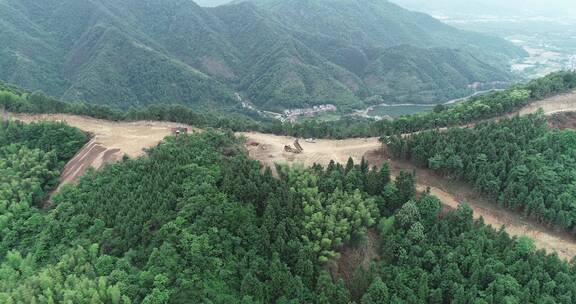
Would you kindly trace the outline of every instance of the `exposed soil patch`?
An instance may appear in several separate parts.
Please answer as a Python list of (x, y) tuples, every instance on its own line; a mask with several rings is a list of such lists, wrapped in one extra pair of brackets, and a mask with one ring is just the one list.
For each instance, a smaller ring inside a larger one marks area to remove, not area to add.
[(379, 240), (376, 230), (370, 229), (367, 234), (366, 239), (362, 241), (357, 247), (348, 246), (344, 246), (340, 252), (341, 255), (339, 259), (332, 260), (329, 265), (329, 269), (333, 279), (335, 280), (342, 279), (348, 288), (357, 270), (361, 267), (367, 270), (372, 262), (379, 259), (378, 252), (380, 244), (379, 245)]
[(281, 136), (251, 132), (237, 134), (245, 137), (247, 142), (246, 147), (251, 158), (261, 161), (265, 165), (273, 167), (273, 163), (299, 163), (304, 166), (310, 166), (316, 163), (326, 165), (332, 160), (345, 164), (350, 156), (358, 163), (361, 159), (366, 151), (375, 150), (382, 146), (377, 138), (354, 139), (338, 140), (319, 140), (315, 143), (309, 143), (304, 141), (300, 141), (303, 150), (300, 154), (285, 152), (284, 146), (293, 144), (295, 138), (291, 137)]
[(201, 63), (205, 70), (211, 75), (224, 78), (228, 80), (237, 79), (237, 77), (231, 69), (226, 65), (216, 59), (206, 56), (201, 59)]
[(561, 113), (556, 113), (548, 117), (548, 123), (551, 128), (563, 130), (566, 129), (576, 129), (576, 112), (559, 112)]
[(109, 149), (92, 139), (77, 153), (75, 157), (66, 164), (61, 174), (60, 181), (60, 185), (56, 191), (56, 192), (65, 184), (75, 181), (89, 168), (100, 169), (104, 164), (116, 162), (120, 160), (124, 154), (121, 153), (120, 149)]
[(520, 115), (525, 115), (537, 112), (539, 109), (543, 109), (544, 114), (549, 115), (561, 112), (571, 112), (576, 111), (576, 92), (569, 93), (555, 96), (539, 101), (534, 102), (522, 108), (518, 113)]

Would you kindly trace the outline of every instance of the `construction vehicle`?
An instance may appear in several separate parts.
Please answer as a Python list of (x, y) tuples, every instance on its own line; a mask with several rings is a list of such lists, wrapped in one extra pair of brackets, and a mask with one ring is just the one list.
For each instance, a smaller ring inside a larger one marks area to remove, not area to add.
[(296, 139), (293, 144), (294, 148), (290, 145), (285, 145), (284, 147), (284, 151), (290, 153), (299, 154), (303, 152), (303, 149), (301, 145), (300, 144), (298, 139)]
[(182, 127), (178, 127), (174, 128), (171, 128), (171, 132), (175, 137), (179, 137), (181, 135), (186, 135), (188, 132), (188, 128)]
[(284, 151), (289, 153), (300, 154), (301, 152), (301, 150), (299, 150), (296, 148), (294, 148), (290, 145), (285, 145), (284, 147)]
[(294, 142), (294, 146), (300, 151), (298, 152), (302, 152), (303, 150), (302, 146), (300, 144), (298, 139), (297, 138)]

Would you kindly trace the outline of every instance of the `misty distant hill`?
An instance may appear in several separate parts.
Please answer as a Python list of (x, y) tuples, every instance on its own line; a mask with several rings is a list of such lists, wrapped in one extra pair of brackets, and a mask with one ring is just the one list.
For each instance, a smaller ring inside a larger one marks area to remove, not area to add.
[(250, 1), (206, 9), (189, 0), (0, 0), (0, 79), (30, 89), (39, 89), (57, 97), (70, 100), (82, 99), (95, 103), (116, 105), (123, 107), (162, 102), (175, 102), (206, 108), (238, 108), (238, 96), (264, 109), (276, 110), (330, 103), (345, 109), (362, 106), (369, 102), (383, 99), (393, 102), (417, 101), (431, 103), (467, 94), (469, 84), (479, 82), (508, 81), (512, 79), (507, 63), (510, 59), (525, 55), (522, 50), (501, 39), (455, 29), (424, 14), (411, 12), (387, 1), (363, 0), (320, 0)]
[(501, 16), (529, 16), (558, 17), (571, 17), (576, 18), (576, 2), (573, 0), (549, 0), (547, 1), (539, 0), (468, 0), (464, 1), (458, 0), (395, 0), (391, 1), (410, 9), (425, 12), (442, 12), (454, 14), (484, 15)]
[(233, 0), (197, 0), (196, 3), (201, 6), (206, 7), (213, 7), (230, 3)]

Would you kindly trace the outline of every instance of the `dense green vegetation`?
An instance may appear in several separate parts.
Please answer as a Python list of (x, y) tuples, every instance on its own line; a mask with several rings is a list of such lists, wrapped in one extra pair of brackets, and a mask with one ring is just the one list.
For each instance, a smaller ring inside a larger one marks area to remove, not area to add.
[[(325, 168), (317, 165), (309, 169), (277, 166), (278, 178), (268, 169), (263, 171), (258, 163), (247, 159), (238, 141), (229, 134), (211, 131), (168, 139), (148, 152), (148, 156), (108, 166), (98, 172), (90, 172), (75, 185), (65, 186), (45, 211), (10, 193), (30, 193), (25, 174), (32, 174), (42, 184), (52, 179), (41, 156), (51, 154), (53, 159), (64, 159), (83, 143), (81, 134), (60, 124), (38, 124), (28, 127), (13, 123), (1, 124), (2, 151), (0, 164), (14, 164), (10, 181), (2, 180), (2, 198), (0, 260), (0, 302), (6, 303), (245, 303), (471, 303), (572, 303), (576, 295), (575, 273), (571, 265), (535, 249), (530, 239), (511, 239), (502, 231), (495, 231), (472, 219), (471, 211), (467, 206), (440, 216), (440, 201), (426, 194), (416, 196), (414, 176), (404, 172), (392, 184), (388, 167), (370, 169), (366, 163), (355, 164), (351, 160), (344, 166), (332, 163)], [(379, 258), (344, 281), (337, 270), (327, 271), (342, 258), (340, 249), (360, 247), (375, 243)], [(39, 168), (32, 170), (13, 162), (15, 155)], [(23, 135), (27, 128), (46, 131)], [(59, 147), (48, 144), (55, 139), (60, 141)], [(23, 149), (14, 151), (15, 145), (22, 145)]]
[(16, 0), (4, 0), (0, 8), (0, 79), (33, 90), (40, 90), (64, 100), (83, 100), (97, 104), (114, 105), (122, 109), (161, 103), (179, 103), (199, 109), (236, 109), (241, 107), (236, 91), (244, 101), (250, 101), (262, 109), (278, 111), (329, 103), (337, 105), (343, 111), (362, 106), (364, 102), (385, 98), (389, 101), (434, 102), (470, 93), (468, 85), (476, 82), (489, 84), (495, 81), (508, 82), (514, 79), (506, 68), (508, 60), (526, 55), (521, 49), (504, 40), (470, 32), (460, 31), (423, 14), (410, 12), (386, 1), (357, 0), (321, 1), (283, 1), (281, 6), (242, 3), (214, 8), (203, 8), (190, 1), (175, 0), (157, 1), (134, 1), (102, 0), (98, 1), (50, 0), (35, 2)]
[(368, 102), (382, 99), (388, 102), (415, 102), (419, 103), (436, 102), (464, 96), (473, 91), (467, 85), (476, 82), (481, 82), (489, 89), (494, 81), (508, 81), (512, 78), (510, 74), (500, 67), (508, 65), (506, 58), (525, 56), (525, 51), (500, 39), (479, 34), (457, 30), (426, 15), (408, 11), (388, 1), (326, 0), (311, 1), (301, 0), (247, 0), (234, 2), (248, 2), (270, 11), (285, 24), (297, 32), (297, 37), (317, 53), (351, 72), (361, 80), (362, 87), (358, 95)]
[(302, 137), (329, 138), (377, 137), (466, 124), (510, 113), (536, 100), (571, 91), (576, 88), (576, 72), (563, 71), (554, 73), (523, 85), (518, 85), (501, 92), (496, 92), (476, 97), (468, 101), (449, 106), (437, 106), (430, 112), (408, 115), (392, 120), (375, 121), (346, 115), (337, 121), (328, 121), (324, 122), (312, 119), (297, 123), (282, 123), (276, 120), (264, 118), (256, 113), (247, 110), (238, 112), (211, 112), (193, 110), (185, 106), (174, 104), (161, 104), (142, 107), (133, 107), (127, 110), (121, 110), (112, 106), (98, 105), (81, 102), (70, 103), (58, 101), (39, 92), (28, 93), (21, 89), (8, 86), (0, 82), (0, 110), (21, 113), (67, 113), (117, 121), (124, 120), (153, 120), (179, 122), (201, 127), (209, 127), (227, 129), (235, 131), (261, 131), (270, 133)]
[(469, 182), (477, 189), (496, 199), (502, 205), (513, 210), (520, 210), (526, 215), (543, 222), (550, 223), (562, 228), (572, 230), (576, 224), (576, 211), (573, 206), (573, 202), (576, 197), (576, 133), (571, 130), (560, 131), (548, 129), (546, 120), (541, 114), (522, 118), (516, 118), (496, 123), (488, 123), (480, 124), (474, 128), (457, 128), (444, 132), (434, 131), (421, 133), (407, 138), (394, 137), (389, 139), (389, 147), (395, 156), (413, 160), (419, 164)]
[(475, 97), (468, 101), (449, 106), (440, 105), (435, 107), (435, 111), (403, 116), (393, 120), (386, 120), (375, 122), (366, 119), (348, 118), (334, 122), (323, 122), (309, 121), (299, 124), (277, 124), (269, 127), (267, 131), (279, 134), (287, 134), (295, 136), (320, 138), (324, 137), (337, 138), (386, 136), (396, 134), (402, 134), (437, 128), (464, 125), (486, 119), (497, 117), (514, 111), (532, 102), (551, 96), (568, 92), (576, 89), (576, 72), (566, 71), (560, 71), (549, 75), (545, 77), (533, 80), (526, 84), (514, 86), (504, 91), (491, 93), (486, 95)]
[(41, 229), (43, 222), (36, 208), (44, 203), (46, 197), (46, 193), (57, 185), (60, 170), (64, 167), (65, 162), (72, 158), (75, 154), (87, 141), (87, 137), (79, 131), (60, 123), (44, 123), (27, 125), (17, 122), (0, 121), (0, 230), (2, 231), (0, 239), (0, 256), (5, 256), (8, 249), (18, 249), (22, 246), (26, 247), (32, 244), (28, 233), (34, 229)]
[(31, 150), (39, 150), (47, 153), (53, 153), (52, 157), (54, 161), (55, 169), (60, 169), (64, 162), (72, 158), (79, 148), (83, 146), (87, 139), (86, 135), (78, 130), (67, 126), (61, 123), (54, 123), (50, 122), (26, 124), (16, 121), (0, 121), (0, 146), (4, 148), (26, 148)]
[[(201, 135), (168, 139), (144, 158), (128, 160), (97, 173), (89, 173), (75, 186), (66, 187), (53, 199), (48, 214), (44, 214), (34, 207), (9, 196), (11, 209), (21, 211), (10, 216), (3, 214), (0, 278), (0, 298), (3, 303), (58, 302), (83, 303), (177, 303), (187, 303), (192, 299), (216, 303), (266, 303), (299, 299), (304, 304), (315, 298), (346, 297), (347, 292), (342, 285), (324, 281), (319, 287), (338, 294), (316, 294), (312, 286), (326, 259), (337, 255), (335, 251), (341, 245), (364, 236), (367, 228), (375, 225), (379, 212), (375, 199), (369, 199), (356, 187), (360, 180), (348, 181), (350, 191), (333, 191), (336, 179), (325, 179), (320, 192), (318, 174), (300, 169), (281, 168), (283, 180), (274, 180), (269, 171), (262, 175), (258, 164), (245, 158), (235, 140), (228, 135), (206, 132)], [(373, 185), (389, 181), (387, 174), (372, 175), (370, 180)], [(360, 179), (360, 165), (351, 170)], [(25, 187), (13, 187), (14, 191), (27, 192)], [(345, 175), (341, 174), (337, 181), (345, 182)]]
[[(60, 123), (46, 123), (25, 125), (21, 123), (1, 121), (0, 126), (0, 260), (0, 303), (33, 303), (29, 300), (32, 295), (37, 296), (38, 303), (50, 303), (47, 297), (41, 297), (35, 288), (41, 288), (58, 295), (76, 287), (80, 293), (85, 288), (97, 288), (98, 282), (87, 283), (85, 275), (86, 271), (80, 267), (75, 268), (76, 261), (69, 255), (65, 255), (59, 260), (63, 263), (39, 270), (35, 264), (36, 258), (31, 255), (23, 257), (18, 250), (27, 250), (37, 244), (37, 232), (44, 229), (49, 220), (38, 208), (44, 204), (47, 193), (57, 185), (60, 171), (64, 165), (84, 144), (87, 139), (85, 135), (77, 130)], [(86, 300), (90, 297), (84, 296), (76, 299)], [(104, 282), (99, 286), (106, 286)], [(8, 296), (8, 292), (15, 296)], [(74, 256), (80, 257), (71, 251)]]

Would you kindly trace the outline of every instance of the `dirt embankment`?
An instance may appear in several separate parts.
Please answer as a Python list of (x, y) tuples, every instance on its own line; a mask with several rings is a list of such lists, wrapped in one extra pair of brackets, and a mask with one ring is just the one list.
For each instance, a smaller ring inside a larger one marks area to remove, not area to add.
[(188, 127), (190, 131), (194, 129), (177, 123), (140, 121), (136, 122), (115, 122), (74, 115), (58, 114), (29, 115), (25, 114), (11, 114), (12, 118), (26, 122), (41, 121), (60, 121), (77, 128), (92, 135), (92, 139), (87, 143), (65, 167), (62, 173), (60, 187), (64, 184), (75, 181), (89, 168), (99, 169), (105, 164), (120, 161), (124, 155), (131, 157), (137, 157), (144, 154), (144, 149), (156, 146), (162, 139), (171, 134), (171, 129), (177, 127)]
[(65, 166), (60, 177), (60, 184), (56, 192), (58, 192), (63, 185), (74, 181), (78, 178), (91, 167), (95, 169), (101, 168), (104, 164), (117, 162), (122, 158), (122, 154), (118, 148), (111, 149), (99, 143), (97, 143), (95, 139), (91, 139)]

